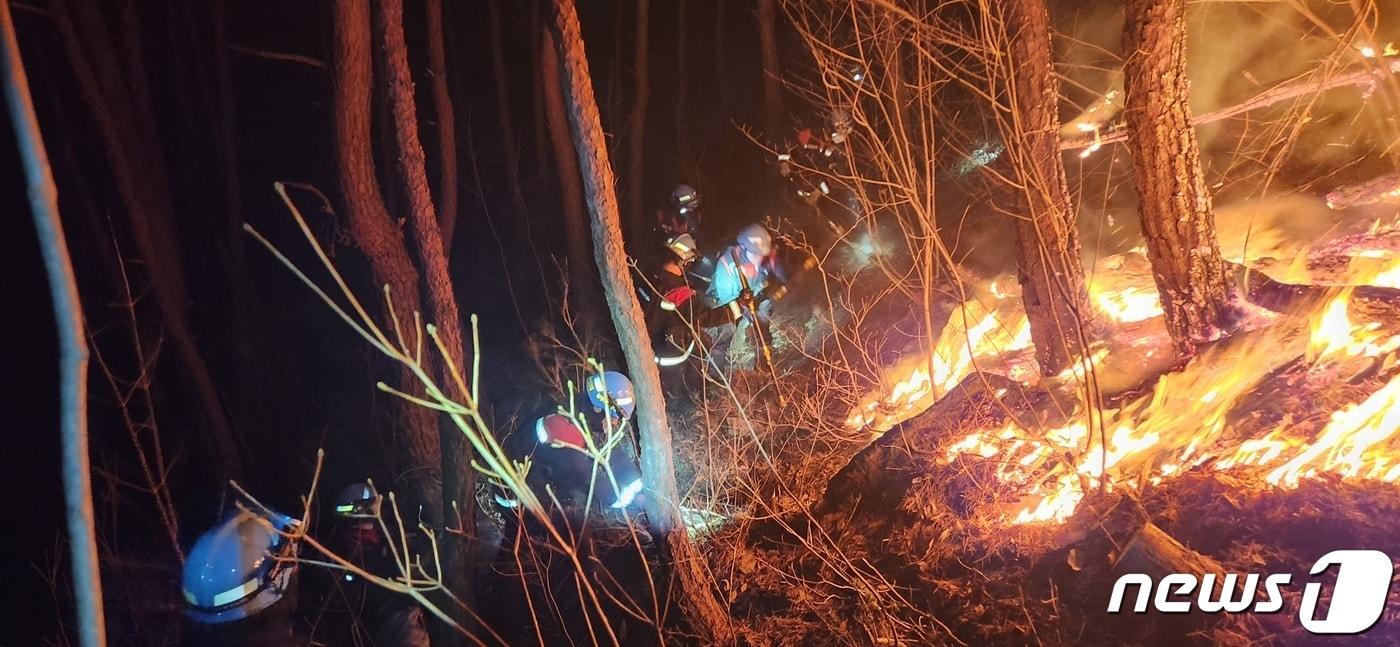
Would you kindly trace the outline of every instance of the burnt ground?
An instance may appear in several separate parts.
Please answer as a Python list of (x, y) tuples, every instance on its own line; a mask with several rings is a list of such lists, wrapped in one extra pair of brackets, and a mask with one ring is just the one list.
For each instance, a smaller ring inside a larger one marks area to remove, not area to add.
[[(816, 360), (826, 348), (788, 346), (778, 361), (788, 395), (812, 388), (837, 388), (825, 402), (774, 403), (763, 371), (729, 370), (734, 392), (747, 409), (753, 432), (713, 393), (698, 395), (677, 433), (692, 498), (733, 520), (708, 536), (705, 549), (733, 614), (749, 627), (748, 641), (757, 644), (1162, 644), (1291, 644), (1316, 640), (1297, 620), (1304, 583), (1333, 581), (1336, 570), (1310, 577), (1312, 563), (1330, 550), (1364, 548), (1400, 555), (1400, 487), (1327, 473), (1282, 487), (1267, 481), (1269, 469), (1243, 465), (1222, 469), (1220, 454), (1148, 485), (1120, 484), (1113, 491), (1092, 493), (1066, 522), (1013, 525), (998, 516), (1023, 496), (1025, 483), (998, 480), (999, 457), (944, 458), (948, 446), (970, 433), (998, 428), (1006, 402), (946, 415), (928, 411), (895, 427), (903, 437), (899, 493), (880, 504), (827, 505), (838, 472), (872, 446), (869, 432), (852, 432), (835, 421), (869, 384), (845, 379)], [(1316, 438), (1336, 411), (1364, 400), (1399, 374), (1393, 358), (1350, 358), (1321, 365), (1287, 354), (1301, 348), (1312, 310), (1301, 309), (1209, 347), (1199, 361), (1260, 367), (1226, 414), (1227, 423), (1214, 442), (1224, 448), (1280, 429), (1301, 444)], [(1116, 550), (1089, 542), (1112, 509), (1126, 500), (1157, 528), (1228, 573), (1291, 573), (1283, 611), (1276, 614), (1107, 614), (1106, 603), (1120, 567)], [(1315, 246), (1308, 260), (1308, 281), (1323, 288), (1344, 283), (1358, 249), (1391, 249), (1393, 232), (1349, 234)], [(1163, 366), (1122, 354), (1141, 374), (1120, 371), (1108, 396), (1118, 405), (1149, 396)], [(1352, 302), (1353, 323), (1400, 333), (1400, 301), (1392, 301), (1382, 296)], [(1159, 320), (1115, 326), (1114, 352), (1164, 344)], [(1375, 644), (1400, 644), (1395, 588), (1385, 616), (1365, 637)], [(870, 354), (888, 364), (909, 350), (908, 338), (882, 340)], [(890, 331), (913, 330), (909, 312), (886, 307)], [(804, 315), (780, 315), (778, 326), (791, 332), (814, 328)], [(1038, 419), (1053, 420), (1053, 398), (1030, 398), (1017, 406), (1039, 406)], [(826, 292), (810, 284), (789, 299), (815, 301)], [(1048, 392), (1062, 387), (1048, 383), (1028, 388)], [(1160, 468), (1164, 454), (1145, 464)]]

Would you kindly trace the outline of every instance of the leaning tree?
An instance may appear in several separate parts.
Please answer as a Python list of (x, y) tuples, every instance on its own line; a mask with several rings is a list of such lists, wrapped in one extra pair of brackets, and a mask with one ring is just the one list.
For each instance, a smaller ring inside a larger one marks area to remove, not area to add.
[(670, 554), (671, 563), (677, 571), (682, 590), (682, 602), (691, 623), (709, 645), (729, 642), (733, 636), (730, 620), (711, 587), (707, 571), (687, 533), (681, 514), (673, 464), (670, 429), (658, 372), (625, 254), (612, 168), (591, 81), (577, 11), (573, 0), (554, 0), (553, 10), (563, 91), (588, 203), (593, 244), (608, 307), (635, 387), (640, 438), (641, 471), (649, 492), (645, 507), (649, 529)]

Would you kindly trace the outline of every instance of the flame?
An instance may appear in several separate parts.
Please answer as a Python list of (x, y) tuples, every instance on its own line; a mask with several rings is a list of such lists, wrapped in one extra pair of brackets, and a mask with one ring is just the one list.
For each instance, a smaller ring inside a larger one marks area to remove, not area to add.
[(1347, 314), (1353, 290), (1349, 287), (1331, 299), (1314, 321), (1308, 346), (1308, 358), (1314, 361), (1333, 359), (1340, 357), (1367, 357), (1374, 358), (1391, 352), (1400, 346), (1400, 336), (1387, 337), (1378, 330), (1382, 327), (1377, 321), (1358, 326), (1353, 324)]
[[(1094, 412), (1070, 411), (1059, 427), (1024, 429), (1013, 424), (969, 433), (943, 447), (939, 462), (977, 461), (992, 468), (995, 480), (1019, 494), (994, 505), (994, 513), (1008, 524), (1059, 523), (1072, 516), (1087, 491), (1159, 484), (1194, 469), (1247, 470), (1279, 488), (1295, 488), (1308, 479), (1326, 475), (1393, 483), (1400, 479), (1400, 336), (1380, 322), (1367, 320), (1352, 308), (1354, 288), (1342, 288), (1310, 316), (1286, 318), (1264, 330), (1221, 341), (1200, 354), (1182, 370), (1161, 376), (1151, 393), (1116, 409)], [(975, 370), (1006, 367), (1008, 354), (1030, 347), (1029, 324), (1009, 277), (984, 285), (983, 298), (961, 303), (941, 333), (931, 354), (911, 357), (887, 371), (886, 387), (868, 396), (846, 420), (849, 427), (882, 431), (930, 406)], [(1338, 408), (1324, 423), (1286, 419), (1264, 433), (1239, 427), (1231, 416), (1267, 379), (1296, 362), (1303, 370), (1300, 379), (1332, 382), (1379, 368), (1383, 385), (1361, 401)], [(1101, 260), (1090, 275), (1089, 295), (1097, 310), (1118, 324), (1132, 324), (1160, 316), (1162, 311), (1145, 254), (1135, 251)], [(1348, 284), (1400, 288), (1400, 246), (1354, 249), (1341, 279)], [(1307, 272), (1306, 258), (1301, 256), (1291, 271)], [(1091, 360), (1097, 366), (1108, 351), (1097, 349)], [(1060, 377), (1073, 377), (1074, 368)]]
[(1087, 490), (1155, 484), (1207, 463), (1215, 470), (1247, 469), (1268, 470), (1264, 480), (1279, 487), (1295, 488), (1302, 480), (1329, 473), (1347, 478), (1400, 482), (1400, 429), (1400, 374), (1362, 402), (1337, 410), (1323, 429), (1311, 438), (1302, 438), (1286, 423), (1258, 437), (1237, 438), (1228, 416), (1271, 372), (1301, 357), (1315, 372), (1324, 372), (1329, 366), (1362, 358), (1376, 361), (1393, 358), (1400, 345), (1400, 336), (1387, 336), (1375, 322), (1356, 323), (1348, 313), (1352, 291), (1344, 290), (1326, 303), (1303, 330), (1298, 326), (1263, 331), (1258, 337), (1233, 340), (1205, 352), (1182, 371), (1162, 376), (1149, 396), (1091, 419), (1080, 412), (1072, 423), (1037, 434), (1012, 425), (970, 434), (949, 445), (941, 458), (946, 464), (961, 459), (994, 461), (996, 479), (1023, 492), (1023, 497), (999, 513), (1006, 523), (1062, 522), (1073, 514)]
[(1017, 297), (1000, 291), (997, 281), (992, 281), (988, 290), (994, 297), (986, 300), (970, 299), (954, 309), (931, 354), (912, 356), (888, 370), (886, 374), (903, 377), (888, 379), (889, 387), (867, 397), (846, 419), (846, 426), (851, 429), (869, 428), (873, 431), (883, 431), (925, 409), (963, 381), (976, 368), (1000, 368), (1015, 372), (1000, 359), (1008, 354), (1031, 348), (1030, 325)]
[(1090, 297), (1099, 312), (1118, 323), (1132, 323), (1144, 321), (1163, 315), (1160, 299), (1146, 256), (1145, 248), (1136, 248), (1126, 253), (1103, 258), (1097, 263), (1088, 283)]
[(1142, 321), (1163, 315), (1163, 311), (1157, 289), (1131, 286), (1117, 291), (1101, 290), (1093, 292), (1092, 296), (1100, 310), (1116, 321), (1123, 323), (1130, 323)]

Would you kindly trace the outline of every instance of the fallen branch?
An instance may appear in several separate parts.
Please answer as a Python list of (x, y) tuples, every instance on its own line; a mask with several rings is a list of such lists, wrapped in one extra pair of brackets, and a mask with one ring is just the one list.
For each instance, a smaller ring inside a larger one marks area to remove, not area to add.
[[(1274, 87), (1231, 107), (1194, 116), (1190, 122), (1195, 126), (1216, 122), (1313, 93), (1319, 93), (1343, 87), (1362, 86), (1373, 87), (1381, 81), (1384, 73), (1400, 74), (1400, 60), (1394, 60), (1379, 69), (1369, 69), (1319, 80)], [(1060, 143), (1060, 151), (1077, 150), (1127, 140), (1127, 132), (1119, 127), (1101, 135), (1073, 140), (1065, 140)]]

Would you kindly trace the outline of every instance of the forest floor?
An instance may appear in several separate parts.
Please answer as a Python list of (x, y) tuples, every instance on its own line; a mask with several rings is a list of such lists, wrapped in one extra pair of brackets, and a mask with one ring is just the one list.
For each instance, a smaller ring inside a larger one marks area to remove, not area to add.
[[(1400, 366), (1400, 291), (1342, 292), (1347, 284), (1389, 285), (1385, 272), (1400, 259), (1400, 231), (1390, 228), (1354, 229), (1312, 244), (1296, 263), (1253, 258), (1249, 265), (1277, 281), (1309, 285), (1276, 314), (1255, 308), (1248, 325), (1208, 345), (1189, 363), (1173, 371), (1161, 315), (1110, 320), (1090, 371), (1101, 406), (1081, 411), (1083, 373), (1040, 380), (1028, 348), (1007, 343), (977, 358), (959, 381), (914, 397), (890, 398), (926, 360), (916, 352), (914, 312), (897, 308), (867, 311), (891, 335), (875, 344), (846, 349), (885, 367), (876, 384), (842, 382), (822, 359), (840, 351), (826, 334), (833, 326), (829, 283), (803, 277), (775, 319), (779, 374), (789, 401), (777, 402), (765, 370), (730, 371), (728, 384), (703, 385), (677, 422), (681, 477), (695, 505), (733, 520), (707, 536), (704, 549), (732, 611), (758, 644), (1003, 644), (1158, 643), (1168, 640), (1236, 644), (1285, 644), (1308, 638), (1297, 617), (1304, 582), (1334, 580), (1336, 575), (1309, 576), (1311, 565), (1330, 550), (1364, 548), (1400, 555), (1400, 467)], [(1222, 573), (1293, 574), (1278, 614), (1106, 614), (1116, 576), (1133, 569), (1128, 547), (1148, 525), (1164, 531), (1188, 553), (1212, 560)], [(1101, 259), (1093, 273), (1110, 286), (1090, 293), (1124, 296), (1152, 290), (1150, 270), (1139, 252)], [(971, 346), (967, 311), (949, 291), (935, 318), (940, 326), (963, 319), (961, 344)], [(1400, 643), (1394, 603), (1369, 638)], [(885, 452), (876, 475), (855, 468), (873, 451)], [(1104, 529), (1126, 509), (1132, 510), (1125, 534)], [(855, 421), (846, 415), (864, 405), (877, 413)]]

